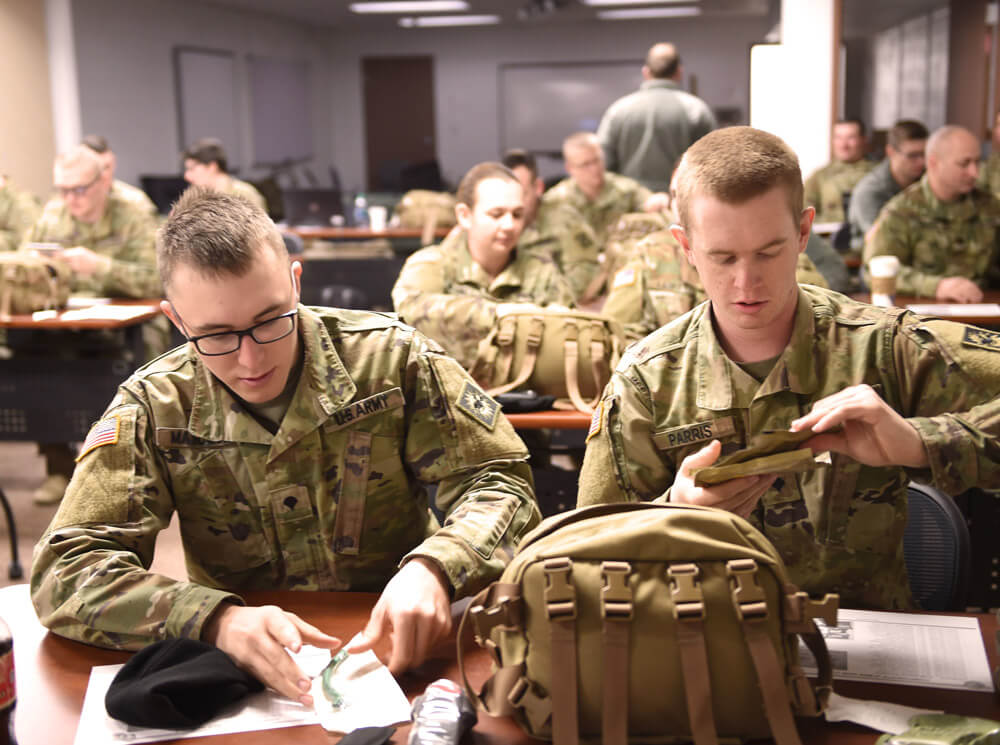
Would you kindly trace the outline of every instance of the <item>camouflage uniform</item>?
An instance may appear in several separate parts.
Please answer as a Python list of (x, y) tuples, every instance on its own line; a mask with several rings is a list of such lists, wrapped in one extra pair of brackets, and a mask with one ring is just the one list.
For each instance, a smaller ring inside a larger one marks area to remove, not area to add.
[(125, 182), (115, 179), (112, 183), (112, 193), (124, 200), (133, 204), (140, 209), (145, 211), (155, 218), (158, 216), (159, 212), (156, 206), (147, 194), (141, 189)]
[(988, 158), (980, 163), (979, 177), (978, 184), (982, 189), (988, 191), (1000, 200), (1000, 152), (991, 152)]
[(726, 356), (714, 331), (707, 302), (633, 346), (622, 359), (594, 417), (580, 483), (579, 504), (667, 498), (682, 459), (718, 438), (725, 454), (745, 446), (749, 437), (766, 429), (785, 429), (820, 399), (855, 384), (868, 383), (919, 432), (930, 461), (928, 469), (873, 468), (832, 452), (832, 465), (779, 479), (755, 508), (750, 521), (778, 547), (794, 582), (809, 593), (838, 592), (845, 607), (902, 608), (912, 605), (901, 543), (906, 521), (906, 484), (911, 479), (930, 482), (949, 495), (1000, 482), (1000, 333), (918, 316), (898, 309), (887, 312), (820, 288), (801, 286), (791, 341), (763, 383), (759, 383)]
[(603, 245), (590, 225), (578, 210), (568, 204), (550, 204), (543, 209), (540, 205), (534, 227), (540, 234), (554, 236), (557, 242), (552, 252), (552, 256), (569, 285), (575, 299), (582, 298), (587, 288), (600, 271), (601, 267), (599, 258)]
[[(267, 431), (203, 365), (189, 345), (181, 346), (130, 376), (90, 435), (105, 432), (104, 443), (83, 451), (62, 505), (37, 546), (31, 580), (33, 602), (42, 622), (63, 636), (102, 646), (133, 649), (169, 636), (199, 638), (204, 623), (221, 601), (243, 603), (235, 593), (259, 589), (380, 591), (403, 562), (424, 556), (442, 569), (458, 597), (475, 592), (498, 576), (523, 534), (539, 520), (523, 445), (497, 407), (439, 347), (389, 315), (299, 306), (298, 318), (304, 358), (297, 388), (276, 434)], [(148, 573), (157, 535), (178, 511), (190, 583)], [(447, 516), (443, 529), (430, 512), (424, 482), (437, 482), (436, 503)]]
[(241, 180), (234, 177), (230, 177), (229, 187), (223, 191), (226, 193), (242, 197), (257, 206), (266, 213), (268, 210), (268, 206), (264, 197), (254, 186), (247, 182)]
[(27, 234), (26, 241), (59, 243), (65, 248), (81, 246), (110, 259), (108, 268), (99, 267), (97, 273), (88, 277), (74, 276), (72, 289), (75, 293), (122, 297), (145, 298), (161, 296), (161, 288), (156, 266), (155, 249), (155, 235), (156, 225), (151, 215), (112, 191), (108, 197), (104, 213), (96, 223), (88, 224), (74, 218), (61, 198), (54, 198), (46, 204), (41, 216)]
[(880, 255), (897, 255), (902, 265), (897, 280), (897, 291), (901, 294), (935, 297), (938, 282), (945, 277), (956, 276), (967, 277), (983, 287), (1000, 285), (1000, 243), (998, 233), (1000, 225), (1000, 201), (991, 194), (977, 189), (951, 203), (942, 203), (933, 193), (925, 176), (889, 201), (883, 209), (864, 250), (864, 261), (866, 266), (872, 257)]
[(26, 233), (37, 219), (40, 212), (40, 206), (37, 199), (30, 193), (17, 189), (7, 180), (0, 188), (0, 251), (13, 251), (18, 249)]
[[(603, 314), (617, 320), (624, 325), (629, 338), (636, 339), (643, 337), (689, 310), (706, 299), (702, 283), (695, 269), (686, 259), (681, 248), (668, 229), (650, 234), (635, 246), (636, 255), (613, 276), (607, 299), (602, 309)], [(795, 278), (800, 283), (827, 288), (827, 283), (805, 252), (799, 254)]]
[(874, 162), (865, 159), (852, 162), (834, 161), (814, 172), (805, 182), (804, 198), (806, 206), (814, 206), (816, 210), (816, 223), (843, 223), (846, 219), (843, 207), (843, 194), (851, 192), (863, 176), (876, 166)]
[(549, 254), (517, 249), (508, 265), (496, 278), (491, 278), (469, 254), (466, 231), (455, 228), (440, 244), (419, 250), (407, 259), (392, 290), (393, 307), (403, 320), (437, 341), (468, 370), (474, 362), (479, 342), (486, 337), (496, 322), (496, 306), (500, 303), (556, 304), (568, 307), (572, 305), (572, 292)]

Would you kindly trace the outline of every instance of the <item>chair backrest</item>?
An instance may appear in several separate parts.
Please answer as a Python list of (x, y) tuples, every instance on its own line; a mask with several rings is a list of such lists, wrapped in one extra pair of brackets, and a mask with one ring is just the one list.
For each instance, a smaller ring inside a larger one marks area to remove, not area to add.
[(348, 285), (335, 284), (323, 286), (320, 293), (320, 304), (324, 306), (351, 309), (366, 309), (370, 307), (367, 295), (362, 289)]
[(965, 610), (970, 563), (970, 538), (968, 524), (953, 499), (930, 486), (911, 482), (908, 486), (908, 518), (904, 536), (904, 555), (914, 600), (922, 609), (942, 611)]

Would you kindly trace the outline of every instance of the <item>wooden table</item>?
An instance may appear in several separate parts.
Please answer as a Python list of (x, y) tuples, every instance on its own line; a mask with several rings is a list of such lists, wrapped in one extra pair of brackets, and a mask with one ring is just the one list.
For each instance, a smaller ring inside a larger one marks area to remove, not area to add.
[[(411, 228), (387, 226), (383, 231), (374, 231), (369, 227), (288, 226), (285, 230), (296, 234), (305, 239), (318, 239), (334, 241), (351, 241), (384, 238), (391, 241), (398, 240), (420, 240), (423, 232), (422, 228)], [(434, 238), (443, 238), (449, 231), (451, 227), (441, 227), (434, 230)]]
[[(0, 589), (0, 611), (14, 634), (18, 700), (15, 731), (21, 745), (69, 745), (73, 742), (91, 666), (125, 662), (129, 654), (99, 649), (48, 634), (38, 622), (29, 601), (26, 584)], [(275, 604), (297, 613), (329, 633), (346, 640), (362, 628), (377, 595), (364, 593), (283, 592), (249, 593), (246, 600), (253, 605)], [(1000, 720), (1000, 702), (996, 694), (837, 681), (834, 688), (843, 695), (887, 701)], [(189, 743), (259, 745), (289, 742), (329, 745), (336, 740), (317, 725), (185, 740)], [(800, 732), (805, 745), (873, 745), (878, 733), (853, 725), (829, 725), (821, 720), (800, 720)], [(511, 720), (481, 714), (471, 737), (462, 742), (520, 745), (539, 743), (523, 734)], [(442, 647), (442, 655), (400, 678), (400, 684), (411, 699), (438, 677), (456, 678), (458, 670), (450, 647)], [(982, 614), (979, 619), (991, 668), (997, 666), (995, 616)], [(480, 650), (474, 650), (467, 666), (471, 682), (478, 686), (490, 672), (489, 658)], [(408, 728), (401, 727), (390, 742), (405, 744)]]
[(545, 410), (536, 412), (508, 414), (506, 416), (515, 429), (522, 430), (550, 429), (567, 430), (588, 430), (591, 422), (591, 415), (578, 411)]
[[(993, 315), (983, 315), (968, 313), (957, 315), (941, 316), (946, 320), (978, 326), (995, 327), (1000, 326), (1000, 317)], [(942, 301), (932, 298), (904, 295), (896, 295), (896, 306), (904, 308), (912, 304), (941, 304)], [(984, 290), (983, 303), (1000, 303), (1000, 289)], [(852, 294), (851, 297), (862, 302), (869, 303), (871, 298), (870, 292)]]

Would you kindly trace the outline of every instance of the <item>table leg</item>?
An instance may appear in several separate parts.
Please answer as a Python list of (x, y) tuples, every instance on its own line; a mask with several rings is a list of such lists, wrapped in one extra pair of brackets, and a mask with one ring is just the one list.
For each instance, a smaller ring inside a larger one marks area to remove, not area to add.
[(19, 560), (19, 554), (17, 533), (15, 521), (11, 507), (1, 487), (0, 490), (0, 502), (6, 517), (11, 548), (11, 562), (8, 571), (8, 577), (13, 580), (20, 579), (23, 577), (23, 570)]

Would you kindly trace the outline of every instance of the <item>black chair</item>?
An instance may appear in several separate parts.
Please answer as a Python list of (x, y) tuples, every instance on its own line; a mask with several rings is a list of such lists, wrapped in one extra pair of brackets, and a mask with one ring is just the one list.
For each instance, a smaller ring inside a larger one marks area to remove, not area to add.
[(953, 499), (930, 486), (911, 482), (908, 486), (908, 518), (904, 536), (904, 553), (912, 594), (921, 609), (940, 611), (965, 611), (971, 558), (970, 536), (967, 522)]
[(298, 257), (302, 255), (304, 251), (304, 241), (298, 234), (292, 233), (281, 233), (288, 254), (292, 257)]
[(334, 307), (348, 309), (370, 309), (369, 301), (366, 293), (360, 288), (348, 285), (335, 284), (324, 286), (320, 292), (320, 305), (328, 307)]
[(841, 253), (847, 253), (851, 248), (852, 231), (850, 223), (844, 222), (831, 237), (831, 242), (835, 250)]

